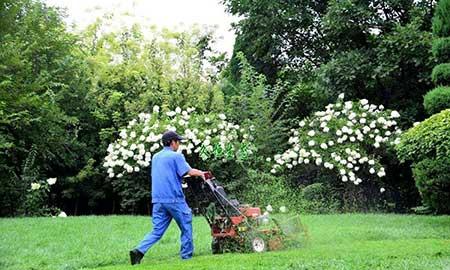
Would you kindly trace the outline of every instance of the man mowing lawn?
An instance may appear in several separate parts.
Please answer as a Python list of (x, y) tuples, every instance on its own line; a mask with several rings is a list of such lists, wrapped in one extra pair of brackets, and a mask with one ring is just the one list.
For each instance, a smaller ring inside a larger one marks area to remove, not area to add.
[(130, 251), (130, 259), (132, 265), (139, 264), (145, 253), (161, 238), (168, 227), (172, 219), (174, 219), (181, 231), (181, 245), (180, 254), (182, 259), (188, 259), (192, 257), (193, 253), (192, 220), (192, 212), (187, 204), (183, 193), (181, 184), (183, 176), (187, 174), (191, 176), (199, 176), (204, 179), (204, 172), (190, 167), (182, 154), (176, 152), (183, 138), (173, 131), (168, 131), (163, 134), (162, 139), (164, 147), (161, 151), (155, 154), (152, 160), (151, 172), (152, 186), (152, 201), (153, 205), (152, 218), (153, 228), (152, 232), (148, 233), (136, 248)]

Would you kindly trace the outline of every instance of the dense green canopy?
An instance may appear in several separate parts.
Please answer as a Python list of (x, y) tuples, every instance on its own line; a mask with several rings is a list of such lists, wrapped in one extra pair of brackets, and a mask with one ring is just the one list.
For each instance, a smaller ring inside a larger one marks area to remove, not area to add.
[[(150, 113), (155, 105), (165, 111), (194, 107), (199, 114), (225, 113), (230, 121), (247, 126), (253, 125), (252, 134), (258, 149), (247, 162), (206, 162), (196, 159), (188, 160), (194, 165), (214, 172), (225, 184), (228, 190), (246, 202), (263, 204), (278, 200), (300, 211), (394, 210), (403, 211), (420, 203), (419, 193), (414, 183), (409, 164), (401, 164), (392, 148), (377, 149), (387, 175), (381, 182), (350, 186), (337, 180), (339, 172), (322, 169), (316, 166), (301, 166), (277, 176), (269, 174), (273, 155), (288, 149), (289, 131), (297, 126), (300, 120), (323, 108), (343, 92), (347, 100), (366, 99), (370, 102), (401, 113), (397, 124), (405, 130), (425, 118), (423, 96), (432, 86), (432, 70), (438, 61), (435, 57), (446, 53), (445, 27), (446, 19), (434, 20), (433, 29), (441, 34), (432, 49), (432, 31), (433, 1), (394, 0), (382, 1), (228, 0), (223, 1), (224, 9), (241, 18), (234, 26), (237, 36), (232, 58), (211, 49), (212, 32), (204, 27), (182, 32), (139, 25), (107, 32), (104, 27), (115, 17), (101, 18), (78, 34), (70, 32), (63, 21), (64, 13), (37, 0), (5, 0), (0, 6), (0, 216), (25, 215), (44, 215), (56, 211), (55, 206), (71, 214), (108, 213), (142, 213), (150, 211), (148, 171), (143, 171), (117, 179), (109, 179), (103, 164), (109, 144), (118, 138), (121, 130), (141, 113)], [(307, 188), (318, 194), (305, 198), (300, 191), (312, 184), (321, 188)], [(40, 181), (46, 188), (38, 189), (30, 185)], [(55, 177), (57, 182), (48, 186), (44, 180)], [(445, 69), (438, 76), (446, 76)]]

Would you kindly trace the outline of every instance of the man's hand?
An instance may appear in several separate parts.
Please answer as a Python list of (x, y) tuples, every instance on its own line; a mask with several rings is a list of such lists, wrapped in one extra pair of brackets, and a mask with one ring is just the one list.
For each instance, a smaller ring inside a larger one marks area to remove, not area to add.
[(205, 176), (205, 172), (202, 171), (197, 169), (191, 169), (190, 171), (189, 169), (188, 175), (192, 176), (196, 176), (200, 177), (204, 180), (206, 180)]

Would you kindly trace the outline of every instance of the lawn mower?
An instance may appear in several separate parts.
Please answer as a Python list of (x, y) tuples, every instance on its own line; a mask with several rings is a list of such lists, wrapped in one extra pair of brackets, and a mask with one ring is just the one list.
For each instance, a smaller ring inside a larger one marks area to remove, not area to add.
[(191, 177), (185, 177), (183, 185), (187, 202), (193, 210), (194, 214), (200, 214), (204, 216), (211, 229), (212, 241), (211, 248), (213, 254), (228, 252), (263, 252), (269, 250), (276, 250), (283, 247), (283, 242), (287, 236), (283, 231), (283, 227), (275, 219), (269, 218), (268, 214), (261, 214), (261, 208), (239, 203), (236, 199), (230, 199), (225, 192), (223, 187), (210, 172), (206, 172), (205, 181)]

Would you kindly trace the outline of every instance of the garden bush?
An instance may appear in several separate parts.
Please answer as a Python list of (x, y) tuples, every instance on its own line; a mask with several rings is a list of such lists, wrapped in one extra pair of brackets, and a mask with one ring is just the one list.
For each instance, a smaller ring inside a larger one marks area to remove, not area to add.
[(432, 29), (433, 27), (433, 33), (440, 37), (445, 37), (450, 36), (450, 0), (441, 0), (440, 2), (439, 0), (435, 10), (435, 14), (433, 18)]
[(326, 184), (322, 183), (314, 183), (307, 186), (302, 189), (301, 192), (299, 207), (305, 212), (312, 213), (329, 213), (338, 212), (340, 204), (337, 198), (333, 195), (334, 193), (330, 186)]
[(441, 158), (450, 156), (450, 108), (430, 117), (414, 127), (410, 129), (401, 136), (400, 143), (396, 146), (398, 158), (402, 161), (408, 160), (415, 163), (428, 158)]
[(432, 52), (434, 57), (441, 63), (450, 62), (450, 37), (445, 37), (447, 38), (438, 38), (433, 41), (432, 48)]
[(252, 169), (247, 169), (247, 176), (245, 188), (245, 192), (242, 193), (242, 197), (238, 200), (248, 203), (261, 206), (265, 206), (269, 204), (276, 208), (283, 206), (285, 206), (291, 209), (296, 203), (294, 199), (294, 193), (286, 184), (286, 183), (282, 177), (272, 175), (272, 174)]
[(437, 85), (449, 85), (450, 83), (450, 63), (445, 63), (443, 64), (436, 65), (433, 69), (432, 74), (432, 81)]
[(309, 185), (302, 189), (301, 195), (304, 199), (313, 201), (316, 200), (322, 200), (328, 196), (330, 192), (329, 188), (325, 185), (322, 183), (315, 183), (310, 185)]
[(334, 213), (340, 211), (340, 201), (333, 195), (334, 193), (330, 185), (322, 183), (314, 183), (305, 187), (290, 184), (285, 177), (279, 176), (253, 169), (248, 169), (246, 173), (246, 185), (242, 188), (246, 191), (241, 193), (238, 199), (243, 203), (248, 203), (254, 205), (261, 206), (263, 212), (269, 204), (277, 213), (281, 207), (285, 207), (289, 212), (308, 213)]
[(297, 129), (292, 129), (289, 140), (290, 148), (280, 154), (275, 154), (271, 172), (276, 173), (285, 169), (290, 170), (296, 166), (314, 164), (326, 171), (330, 171), (339, 176), (334, 178), (357, 185), (363, 182), (363, 178), (370, 180), (386, 176), (385, 169), (380, 161), (380, 153), (384, 152), (385, 147), (400, 142), (398, 137), (401, 132), (396, 121), (400, 116), (397, 111), (384, 110), (384, 106), (371, 104), (365, 99), (358, 101), (344, 101), (344, 94), (340, 94), (335, 104), (326, 105), (326, 111), (319, 111), (299, 122)]
[(428, 206), (436, 210), (437, 213), (450, 213), (450, 157), (443, 157), (436, 159), (425, 159), (417, 163), (413, 168), (414, 177), (416, 182), (416, 185), (422, 197), (424, 205)]
[(450, 87), (446, 86), (440, 86), (427, 93), (424, 97), (424, 105), (426, 112), (430, 115), (436, 114), (445, 109), (450, 108)]
[(430, 117), (409, 130), (402, 135), (400, 142), (396, 147), (398, 156), (401, 161), (411, 161), (413, 164), (413, 172), (415, 181), (422, 197), (423, 203), (440, 213), (450, 213), (449, 200), (449, 183), (450, 175), (449, 171), (450, 141), (450, 108)]

